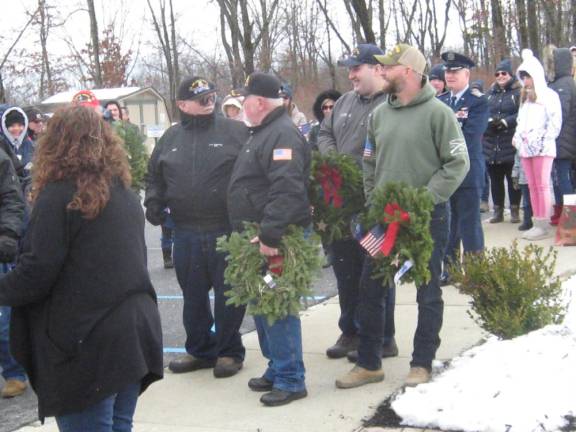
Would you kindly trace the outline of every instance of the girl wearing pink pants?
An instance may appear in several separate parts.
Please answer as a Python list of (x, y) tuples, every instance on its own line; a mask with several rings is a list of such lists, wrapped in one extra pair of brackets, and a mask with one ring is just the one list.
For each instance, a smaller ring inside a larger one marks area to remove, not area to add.
[(552, 208), (550, 183), (552, 164), (556, 154), (556, 145), (555, 141), (560, 131), (562, 123), (562, 115), (559, 95), (547, 86), (543, 67), (530, 50), (526, 49), (521, 52), (523, 61), (517, 71), (517, 75), (523, 86), (521, 93), (521, 101), (513, 143), (519, 152), (520, 159), (527, 178), (530, 194), (534, 220), (534, 226), (523, 234), (523, 238), (530, 240), (539, 240), (550, 236), (548, 225), (548, 219)]

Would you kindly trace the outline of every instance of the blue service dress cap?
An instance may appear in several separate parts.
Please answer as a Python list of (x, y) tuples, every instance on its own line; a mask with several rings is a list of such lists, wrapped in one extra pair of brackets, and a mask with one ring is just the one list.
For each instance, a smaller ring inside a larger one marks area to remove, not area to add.
[(456, 70), (464, 68), (471, 68), (475, 66), (475, 62), (466, 56), (462, 54), (452, 51), (447, 51), (441, 55), (442, 60), (444, 61), (444, 65), (447, 70)]

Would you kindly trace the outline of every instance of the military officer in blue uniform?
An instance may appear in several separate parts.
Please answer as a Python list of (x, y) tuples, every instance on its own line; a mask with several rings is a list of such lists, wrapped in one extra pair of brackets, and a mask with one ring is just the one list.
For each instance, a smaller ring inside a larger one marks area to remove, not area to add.
[[(484, 250), (484, 239), (480, 216), (480, 207), (481, 193), (484, 181), (485, 162), (482, 150), (481, 138), (487, 127), (489, 115), (489, 107), (487, 99), (479, 90), (470, 89), (470, 69), (476, 64), (466, 56), (449, 50), (441, 55), (445, 69), (445, 80), (448, 91), (437, 97), (451, 107), (462, 129), (468, 151), (470, 162), (470, 170), (462, 183), (450, 199), (451, 211), (451, 219), (450, 236), (445, 259), (445, 265), (455, 260), (462, 241), (464, 253), (477, 252)], [(449, 276), (445, 271), (441, 280), (444, 285), (450, 283)]]

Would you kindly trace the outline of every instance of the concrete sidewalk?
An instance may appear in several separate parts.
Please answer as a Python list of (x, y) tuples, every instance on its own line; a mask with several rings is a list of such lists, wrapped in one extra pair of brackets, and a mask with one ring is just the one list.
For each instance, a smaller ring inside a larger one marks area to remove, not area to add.
[[(258, 432), (367, 431), (373, 432), (385, 430), (380, 428), (362, 428), (362, 419), (372, 416), (376, 407), (393, 392), (400, 388), (408, 371), (417, 311), (415, 288), (411, 284), (397, 288), (396, 325), (399, 356), (382, 362), (387, 377), (384, 382), (348, 390), (335, 389), (334, 380), (348, 371), (353, 366), (345, 360), (329, 360), (325, 355), (325, 349), (335, 341), (339, 334), (337, 323), (339, 312), (338, 300), (333, 298), (302, 313), (304, 359), (307, 370), (308, 397), (283, 407), (269, 408), (262, 406), (259, 401), (260, 394), (250, 391), (247, 386), (247, 379), (261, 375), (265, 368), (265, 362), (260, 353), (256, 334), (252, 332), (244, 336), (247, 352), (245, 367), (238, 375), (227, 379), (214, 379), (210, 369), (177, 376), (167, 371), (164, 380), (152, 386), (140, 399), (135, 418), (135, 432)], [(443, 330), (441, 334), (442, 344), (437, 355), (438, 360), (447, 360), (474, 345), (482, 338), (482, 332), (468, 316), (468, 298), (459, 294), (453, 287), (445, 287), (444, 292), (445, 309)], [(506, 246), (521, 235), (516, 226), (505, 222), (500, 224), (484, 224), (487, 247)], [(558, 251), (557, 274), (567, 274), (576, 267), (576, 247), (559, 247)], [(44, 426), (29, 426), (19, 430), (23, 432), (47, 432), (58, 431), (52, 420)], [(539, 243), (546, 246), (553, 244), (553, 238)], [(396, 431), (408, 431), (417, 429), (401, 428)], [(520, 246), (528, 243), (520, 239)]]

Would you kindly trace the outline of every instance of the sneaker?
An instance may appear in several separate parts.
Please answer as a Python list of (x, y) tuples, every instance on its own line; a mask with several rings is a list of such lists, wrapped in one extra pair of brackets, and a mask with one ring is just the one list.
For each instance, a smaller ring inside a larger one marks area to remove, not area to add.
[(359, 342), (359, 338), (357, 335), (349, 336), (341, 334), (337, 341), (335, 345), (327, 349), (326, 354), (329, 358), (334, 359), (343, 358), (351, 351), (357, 350)]
[(481, 201), (480, 206), (480, 213), (484, 213), (489, 212), (489, 203), (486, 201)]
[(411, 367), (408, 375), (405, 381), (405, 385), (411, 387), (421, 384), (429, 382), (431, 378), (431, 375), (427, 368), (420, 367)]
[(11, 398), (16, 397), (23, 394), (27, 387), (27, 383), (24, 381), (16, 379), (8, 379), (5, 384), (4, 388), (2, 389), (1, 396), (3, 398)]
[(545, 239), (550, 237), (554, 234), (548, 229), (547, 224), (548, 224), (546, 220), (534, 220), (534, 226), (529, 230), (524, 232), (521, 238), (532, 241)]
[(272, 391), (273, 387), (273, 382), (269, 380), (264, 377), (260, 377), (256, 378), (251, 378), (248, 383), (248, 387), (253, 391), (258, 392), (265, 392)]
[(169, 369), (174, 373), (184, 373), (202, 369), (207, 369), (212, 368), (216, 365), (216, 360), (198, 358), (188, 354), (185, 354), (169, 363)]
[(526, 231), (532, 228), (533, 227), (533, 223), (531, 221), (527, 220), (525, 220), (518, 228), (519, 231)]
[[(387, 358), (394, 357), (398, 356), (398, 348), (394, 337), (389, 344), (383, 345), (382, 354), (382, 358)], [(352, 363), (356, 363), (358, 359), (358, 352), (359, 351), (355, 350), (348, 353), (347, 356), (348, 361)]]
[(288, 404), (296, 400), (303, 398), (307, 396), (307, 391), (305, 390), (294, 392), (286, 391), (278, 389), (273, 389), (268, 393), (264, 394), (260, 399), (260, 402), (267, 406), (279, 406)]
[(224, 378), (233, 376), (241, 370), (243, 366), (243, 362), (237, 359), (230, 357), (219, 357), (216, 362), (213, 372), (215, 378)]
[(385, 376), (384, 372), (381, 368), (374, 371), (369, 370), (359, 366), (354, 366), (347, 374), (335, 381), (336, 387), (342, 389), (355, 388), (366, 384), (379, 382), (383, 381)]

